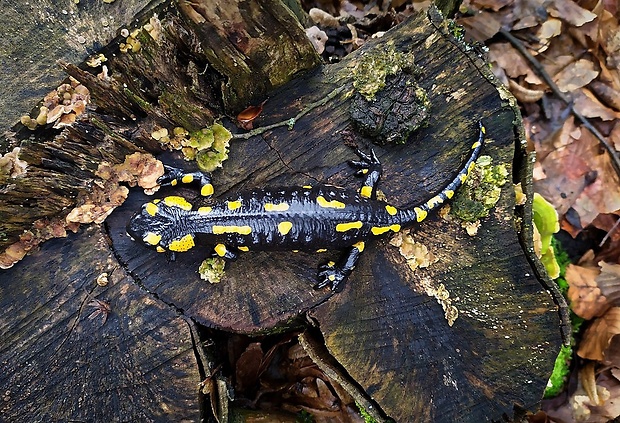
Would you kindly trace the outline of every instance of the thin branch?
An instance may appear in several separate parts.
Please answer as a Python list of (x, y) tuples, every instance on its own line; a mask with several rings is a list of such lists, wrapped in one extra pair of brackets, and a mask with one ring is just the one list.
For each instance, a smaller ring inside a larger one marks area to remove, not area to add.
[(559, 89), (551, 77), (545, 70), (541, 64), (527, 49), (520, 40), (515, 37), (508, 31), (504, 29), (500, 29), (500, 33), (529, 61), (534, 70), (545, 82), (556, 96), (562, 100), (570, 109), (573, 114), (582, 124), (586, 128), (594, 135), (603, 146), (609, 155), (615, 171), (620, 177), (620, 159), (616, 153), (615, 149), (605, 140), (603, 136), (589, 121), (589, 120), (576, 110), (570, 99), (562, 92)]

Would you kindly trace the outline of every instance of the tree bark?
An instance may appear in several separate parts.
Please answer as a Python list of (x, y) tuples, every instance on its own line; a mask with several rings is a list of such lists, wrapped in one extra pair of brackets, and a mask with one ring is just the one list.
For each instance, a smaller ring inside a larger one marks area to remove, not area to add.
[[(514, 198), (515, 111), (502, 100), (484, 63), (452, 36), (449, 26), (433, 12), (412, 18), (348, 56), (339, 64), (315, 68), (316, 56), (278, 1), (251, 3), (184, 2), (159, 14), (162, 36), (136, 35), (142, 46), (136, 53), (109, 55), (109, 79), (66, 63), (64, 69), (89, 89), (94, 105), (74, 124), (62, 130), (35, 129), (36, 142), (27, 141), (32, 133), (24, 127), (6, 138), (4, 145), (21, 147), (19, 158), (29, 163), (24, 175), (4, 174), (0, 194), (0, 214), (12, 217), (2, 221), (3, 247), (26, 249), (75, 226), (65, 220), (72, 210), (83, 206), (108, 207), (124, 192), (100, 165), (136, 172), (127, 182), (140, 185), (138, 165), (127, 164), (127, 155), (155, 153), (165, 163), (184, 164), (179, 152), (165, 152), (152, 134), (162, 128), (195, 131), (220, 121), (234, 132), (228, 159), (213, 175), (218, 197), (249, 187), (327, 183), (358, 188), (345, 161), (352, 158), (351, 142), (363, 146), (381, 138), (382, 145), (372, 145), (385, 168), (380, 188), (392, 205), (411, 206), (430, 198), (454, 177), (477, 136), (477, 122), (483, 120), (488, 132), (484, 153), (510, 170), (509, 182), (502, 187), (500, 200), (472, 238), (456, 222), (432, 217), (409, 233), (439, 260), (431, 266), (413, 271), (389, 239), (370, 243), (342, 293), (314, 289), (317, 265), (328, 257), (299, 253), (247, 253), (229, 265), (220, 284), (207, 284), (196, 272), (207, 250), (194, 249), (169, 264), (164, 256), (135, 245), (125, 236), (126, 221), (148, 198), (137, 189), (105, 220), (65, 239), (49, 241), (12, 268), (0, 272), (3, 332), (12, 341), (0, 351), (1, 362), (15, 362), (0, 388), (12, 395), (2, 406), (7, 416), (21, 417), (19, 409), (28, 402), (40, 418), (69, 419), (164, 419), (195, 418), (201, 412), (195, 383), (208, 375), (211, 364), (191, 351), (201, 349), (191, 323), (250, 335), (299, 326), (309, 317), (324, 339), (326, 351), (311, 350), (327, 368), (330, 356), (355, 394), (397, 421), (492, 421), (512, 412), (514, 402), (535, 409), (552, 368), (559, 342), (557, 311), (548, 294), (539, 283), (518, 238)], [(426, 125), (411, 135), (409, 126), (402, 131), (403, 144), (391, 142), (388, 135), (362, 135), (351, 119), (351, 104), (360, 100), (354, 69), (365, 57), (387, 50), (416, 64), (392, 77), (377, 98), (414, 97), (413, 82), (425, 90), (431, 109)], [(233, 117), (247, 105), (258, 103), (269, 96), (250, 133), (234, 130)], [(97, 366), (125, 375), (127, 382), (116, 385), (89, 372)], [(55, 412), (54, 397), (19, 388), (35, 383), (48, 393), (57, 391), (64, 408)], [(283, 36), (287, 39), (277, 55), (265, 54), (267, 48)], [(106, 302), (112, 309), (104, 323), (100, 304), (90, 298)], [(129, 392), (136, 405), (120, 405), (119, 396)], [(37, 350), (48, 343), (56, 349), (50, 358)], [(93, 282), (107, 272), (109, 284), (101, 288)], [(107, 342), (107, 334), (121, 332), (123, 338)], [(41, 378), (47, 368), (54, 368), (54, 378)], [(39, 321), (52, 315), (47, 332)], [(82, 387), (83, 396), (61, 386)], [(70, 370), (75, 360), (89, 365)], [(301, 70), (303, 77), (287, 81)]]

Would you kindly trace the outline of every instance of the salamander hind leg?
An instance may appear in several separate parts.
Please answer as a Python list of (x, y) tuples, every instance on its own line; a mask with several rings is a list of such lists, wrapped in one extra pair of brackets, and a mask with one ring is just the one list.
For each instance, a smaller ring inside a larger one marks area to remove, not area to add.
[(318, 282), (314, 288), (319, 289), (328, 286), (335, 292), (340, 292), (344, 286), (344, 282), (354, 269), (364, 248), (365, 244), (362, 240), (353, 245), (349, 251), (344, 255), (338, 263), (331, 261), (320, 266), (319, 265), (318, 278)]
[(176, 186), (180, 183), (187, 184), (198, 183), (200, 190), (200, 194), (205, 197), (210, 197), (214, 191), (211, 181), (211, 177), (209, 174), (198, 171), (192, 172), (188, 172), (182, 169), (166, 165), (164, 165), (165, 172), (164, 175), (157, 179), (157, 183), (161, 186)]
[(375, 153), (371, 148), (369, 155), (356, 148), (356, 153), (360, 158), (362, 160), (353, 160), (348, 163), (353, 167), (358, 169), (355, 176), (365, 177), (364, 182), (359, 192), (362, 197), (376, 199), (376, 193), (378, 182), (382, 173), (382, 166)]

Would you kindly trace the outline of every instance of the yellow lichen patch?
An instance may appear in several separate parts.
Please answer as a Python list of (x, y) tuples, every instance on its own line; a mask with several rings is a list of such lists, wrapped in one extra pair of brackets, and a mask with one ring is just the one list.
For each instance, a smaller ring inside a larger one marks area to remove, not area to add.
[(336, 208), (341, 209), (345, 208), (345, 204), (336, 200), (327, 201), (323, 196), (318, 196), (317, 198), (317, 202), (321, 207), (330, 208)]
[(349, 230), (358, 229), (360, 229), (363, 225), (364, 224), (360, 221), (356, 221), (352, 222), (346, 223), (341, 223), (336, 225), (336, 231), (339, 232), (345, 232)]
[(357, 248), (359, 252), (363, 252), (365, 247), (365, 243), (362, 241), (356, 242), (358, 243), (353, 244), (353, 247)]
[(227, 251), (227, 249), (225, 245), (223, 244), (217, 244), (214, 248), (214, 250), (218, 256), (223, 257), (226, 255)]
[(372, 187), (368, 186), (363, 186), (360, 190), (360, 194), (361, 196), (366, 198), (370, 198), (372, 193)]
[(252, 231), (251, 227), (247, 225), (241, 226), (232, 225), (228, 226), (214, 225), (212, 228), (212, 233), (214, 234), (235, 233), (243, 235), (249, 235)]
[(162, 237), (160, 235), (150, 232), (146, 234), (146, 235), (143, 239), (144, 242), (149, 244), (152, 245), (158, 245)]
[(241, 207), (242, 204), (241, 201), (228, 201), (227, 204), (228, 209), (231, 210), (235, 210)]
[(199, 207), (197, 211), (198, 213), (202, 215), (210, 213), (212, 211), (212, 207), (204, 206), (206, 207)]
[(397, 209), (394, 207), (390, 205), (386, 205), (385, 208), (388, 213), (393, 216), (397, 214)]
[(178, 207), (184, 210), (190, 210), (192, 209), (192, 205), (184, 198), (179, 196), (169, 196), (164, 198), (164, 202), (167, 206), (171, 206)]
[(414, 208), (414, 210), (416, 214), (416, 218), (417, 222), (421, 222), (422, 221), (427, 217), (428, 213), (427, 211), (422, 209), (418, 207)]
[(290, 206), (289, 205), (288, 203), (282, 203), (276, 204), (270, 203), (266, 203), (263, 208), (267, 211), (284, 211), (288, 210)]
[(326, 249), (319, 249), (315, 251), (318, 253), (326, 252), (328, 250)]
[(239, 246), (237, 247), (240, 251), (247, 252), (249, 251), (249, 247), (245, 246)]
[(192, 183), (194, 179), (193, 175), (184, 175), (181, 180), (181, 182), (187, 184)]
[(148, 202), (145, 206), (145, 210), (149, 215), (154, 216), (156, 215), (159, 209), (158, 208), (156, 204)]
[(400, 231), (401, 226), (398, 224), (394, 224), (389, 226), (383, 227), (372, 227), (371, 231), (373, 235), (380, 235), (385, 233), (389, 231), (397, 232)]
[(291, 230), (293, 225), (292, 222), (287, 221), (283, 221), (278, 224), (278, 231), (279, 231), (281, 235), (287, 235), (290, 231)]
[(188, 250), (195, 246), (194, 239), (191, 234), (188, 234), (177, 240), (172, 241), (168, 247), (169, 251), (180, 252), (188, 251)]
[(201, 195), (204, 196), (209, 196), (213, 194), (214, 193), (214, 189), (212, 184), (205, 184), (201, 189)]
[(474, 162), (472, 162), (468, 167), (467, 172), (468, 176), (469, 174), (475, 167), (476, 163)]

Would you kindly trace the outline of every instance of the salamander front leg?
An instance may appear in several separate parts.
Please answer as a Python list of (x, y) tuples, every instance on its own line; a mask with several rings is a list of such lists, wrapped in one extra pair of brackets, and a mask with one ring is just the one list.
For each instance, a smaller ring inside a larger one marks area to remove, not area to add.
[(157, 183), (161, 186), (176, 186), (178, 183), (189, 184), (197, 182), (200, 187), (200, 194), (205, 197), (208, 197), (212, 195), (214, 191), (211, 181), (211, 177), (209, 174), (198, 171), (194, 172), (187, 172), (182, 169), (165, 165), (164, 166), (165, 171), (164, 175), (157, 179)]
[(369, 155), (356, 148), (356, 154), (362, 159), (358, 161), (350, 161), (349, 163), (352, 167), (357, 168), (356, 176), (360, 176), (365, 177), (364, 183), (360, 190), (360, 195), (367, 198), (376, 199), (376, 192), (378, 183), (382, 173), (382, 166), (375, 153), (371, 148)]
[(344, 286), (343, 282), (344, 282), (354, 269), (360, 256), (364, 249), (365, 243), (361, 241), (353, 245), (349, 252), (337, 263), (331, 261), (319, 267), (318, 278), (319, 282), (315, 285), (315, 289), (320, 289), (326, 286), (330, 286), (331, 290), (335, 292), (340, 292)]
[(217, 244), (214, 248), (213, 254), (211, 254), (215, 257), (219, 257), (223, 258), (227, 260), (234, 260), (237, 258), (238, 254), (233, 250), (234, 249), (228, 248), (223, 244)]

